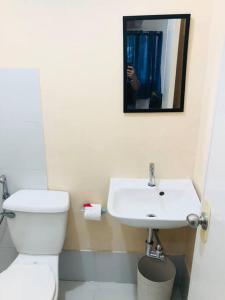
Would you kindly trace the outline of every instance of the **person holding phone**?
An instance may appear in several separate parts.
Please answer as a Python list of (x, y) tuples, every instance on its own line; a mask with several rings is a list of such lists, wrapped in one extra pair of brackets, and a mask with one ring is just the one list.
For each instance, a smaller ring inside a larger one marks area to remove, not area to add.
[(132, 108), (135, 108), (136, 100), (136, 93), (138, 90), (140, 86), (140, 81), (139, 81), (134, 68), (132, 65), (128, 65), (127, 68), (127, 101), (128, 105)]

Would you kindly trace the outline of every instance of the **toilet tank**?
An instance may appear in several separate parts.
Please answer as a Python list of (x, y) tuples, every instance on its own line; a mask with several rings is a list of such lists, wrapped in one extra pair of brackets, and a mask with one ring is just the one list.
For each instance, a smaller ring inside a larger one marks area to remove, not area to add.
[(65, 237), (67, 221), (67, 217), (69, 206), (69, 194), (66, 192), (42, 190), (20, 190), (9, 197), (3, 204), (3, 209), (15, 212), (15, 218), (7, 218), (10, 234), (13, 242), (16, 248), (19, 253), (35, 255), (56, 255), (60, 253), (62, 249)]

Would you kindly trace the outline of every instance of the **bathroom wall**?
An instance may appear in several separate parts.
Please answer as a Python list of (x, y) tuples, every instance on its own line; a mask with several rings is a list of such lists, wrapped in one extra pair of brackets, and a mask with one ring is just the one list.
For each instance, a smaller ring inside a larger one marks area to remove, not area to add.
[[(36, 189), (47, 188), (47, 178), (45, 156), (43, 136), (42, 119), (40, 104), (40, 83), (38, 70), (32, 69), (0, 69), (0, 175), (4, 173), (7, 177), (9, 192), (11, 193), (15, 192), (19, 189), (28, 188), (32, 188)], [(17, 254), (9, 235), (6, 220), (4, 220), (0, 227), (0, 272), (6, 268), (10, 262), (14, 259)], [(0, 207), (2, 206), (2, 200), (0, 200)], [(0, 199), (2, 194), (0, 190)]]
[(222, 53), (225, 47), (223, 39), (221, 37), (223, 33), (221, 29), (223, 26), (223, 18), (219, 4), (215, 0), (212, 12), (212, 21), (209, 34), (210, 40), (208, 51), (207, 63), (207, 67), (205, 77), (205, 82), (202, 93), (203, 94), (202, 101), (202, 106), (200, 124), (199, 131), (198, 144), (196, 156), (196, 160), (194, 173), (194, 177), (198, 191), (200, 196), (203, 197), (204, 187), (204, 183), (207, 165), (209, 146), (210, 141), (211, 137), (212, 123), (214, 110), (215, 100), (217, 95), (218, 81), (219, 80), (218, 76), (221, 65), (221, 61)]
[[(156, 175), (161, 178), (174, 178), (193, 177), (200, 119), (202, 92), (206, 65), (211, 8), (211, 0), (201, 1), (187, 0), (149, 1), (145, 0), (105, 1), (99, 0), (75, 1), (43, 0), (34, 2), (30, 0), (1, 0), (4, 9), (0, 13), (0, 32), (1, 46), (0, 67), (27, 68), (36, 68), (40, 69), (41, 92), (46, 150), (48, 181), (48, 188), (70, 191), (71, 207), (65, 249), (73, 249), (140, 252), (144, 250), (144, 242), (146, 238), (146, 230), (131, 228), (120, 225), (109, 216), (104, 217), (102, 222), (88, 222), (83, 220), (80, 210), (82, 203), (86, 201), (99, 202), (106, 207), (109, 182), (110, 177), (146, 177), (148, 173), (148, 163), (153, 160), (156, 165)], [(168, 14), (171, 13), (192, 13), (188, 61), (185, 109), (184, 113), (126, 114), (122, 113), (123, 82), (122, 15)], [(186, 246), (187, 229), (161, 231), (161, 235), (167, 254), (186, 254)]]

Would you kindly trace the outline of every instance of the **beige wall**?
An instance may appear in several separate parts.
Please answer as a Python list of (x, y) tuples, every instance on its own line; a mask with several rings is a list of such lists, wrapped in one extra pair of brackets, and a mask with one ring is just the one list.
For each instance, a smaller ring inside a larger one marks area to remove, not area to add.
[[(81, 204), (88, 200), (106, 205), (109, 181), (110, 177), (146, 177), (148, 173), (148, 162), (155, 161), (157, 176), (163, 178), (173, 178), (192, 177), (194, 168), (200, 118), (202, 91), (207, 55), (209, 23), (211, 6), (211, 0), (202, 1), (190, 0), (181, 1), (175, 0), (159, 1), (139, 0), (111, 1), (95, 0), (77, 1), (41, 0), (37, 1), (21, 0), (0, 0), (1, 5), (0, 18), (0, 67), (35, 67), (40, 69), (48, 175), (49, 189), (69, 190), (71, 197), (71, 209), (69, 217), (69, 224), (65, 247), (69, 249), (87, 249), (125, 251), (143, 251), (146, 230), (135, 229), (120, 225), (109, 216), (99, 223), (84, 221), (80, 212)], [(122, 114), (122, 15), (158, 14), (162, 13), (191, 13), (192, 17), (187, 77), (185, 113)], [(172, 231), (164, 231), (160, 234), (169, 253), (185, 253), (187, 231), (183, 229)]]

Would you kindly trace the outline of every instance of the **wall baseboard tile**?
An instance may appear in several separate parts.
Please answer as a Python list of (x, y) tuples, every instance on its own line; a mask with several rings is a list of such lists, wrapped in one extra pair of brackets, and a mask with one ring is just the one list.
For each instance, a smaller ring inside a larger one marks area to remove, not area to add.
[[(82, 281), (95, 281), (108, 282), (131, 283), (136, 283), (137, 269), (137, 264), (139, 260), (143, 255), (142, 253), (111, 252), (80, 251), (64, 250), (60, 256), (59, 271), (59, 276), (61, 280)], [(185, 294), (185, 287), (188, 286), (185, 282), (184, 278), (187, 278), (187, 273), (184, 256), (170, 256), (170, 258), (175, 264), (177, 272), (175, 282)]]
[(60, 261), (59, 266), (60, 273), (59, 275), (61, 280), (93, 281), (110, 282), (132, 283), (136, 282), (136, 268), (138, 260), (144, 255), (142, 254), (133, 253), (117, 252), (106, 252), (84, 251), (63, 251), (60, 257)]

